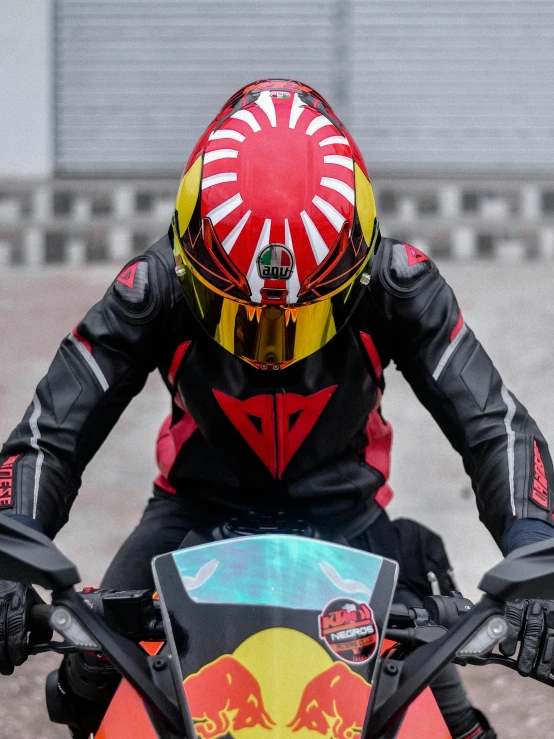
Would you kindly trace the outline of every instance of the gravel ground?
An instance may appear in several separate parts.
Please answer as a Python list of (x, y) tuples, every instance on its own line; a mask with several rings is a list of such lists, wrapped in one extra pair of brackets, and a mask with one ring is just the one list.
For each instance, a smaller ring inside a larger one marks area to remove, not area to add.
[[(525, 403), (549, 440), (554, 438), (554, 396), (551, 383), (551, 361), (554, 345), (554, 299), (550, 296), (554, 281), (554, 265), (504, 264), (446, 265), (442, 271), (455, 289), (468, 323), (472, 326), (495, 361), (507, 385)], [(388, 369), (384, 411), (395, 427), (395, 454), (391, 483), (397, 494), (390, 513), (418, 518), (443, 534), (465, 595), (478, 598), (477, 582), (484, 571), (501, 557), (496, 546), (478, 519), (470, 486), (460, 461), (397, 371)], [(116, 549), (135, 524), (148, 497), (155, 472), (153, 449), (157, 430), (169, 407), (160, 379), (153, 377), (122, 417), (109, 440), (89, 466), (69, 525), (56, 537), (58, 546), (79, 564), (83, 584), (96, 584)], [(70, 271), (52, 268), (34, 272), (2, 268), (2, 290), (0, 294), (0, 342), (2, 349), (0, 368), (0, 440), (4, 439), (22, 415), (61, 338), (70, 331), (93, 301), (99, 298), (116, 271), (104, 266)], [(472, 698), (489, 715), (501, 739), (517, 739), (533, 728), (537, 737), (554, 737), (548, 699), (554, 697), (548, 688), (497, 667), (463, 669), (463, 676)], [(31, 658), (12, 678), (0, 677), (3, 699), (0, 705), (0, 739), (57, 739), (68, 736), (64, 730), (48, 723), (43, 696), (43, 679), (59, 660), (52, 654)]]

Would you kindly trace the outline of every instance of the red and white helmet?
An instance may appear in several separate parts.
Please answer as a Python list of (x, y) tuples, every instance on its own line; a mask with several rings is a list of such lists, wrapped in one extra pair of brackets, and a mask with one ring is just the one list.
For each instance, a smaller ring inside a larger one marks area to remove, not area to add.
[(199, 140), (187, 164), (179, 188), (171, 231), (177, 270), (190, 307), (211, 337), (231, 352), (257, 367), (278, 369), (311, 354), (330, 340), (349, 318), (363, 287), (365, 270), (380, 236), (371, 183), (360, 151), (326, 101), (310, 87), (292, 80), (263, 80), (248, 85), (233, 95)]

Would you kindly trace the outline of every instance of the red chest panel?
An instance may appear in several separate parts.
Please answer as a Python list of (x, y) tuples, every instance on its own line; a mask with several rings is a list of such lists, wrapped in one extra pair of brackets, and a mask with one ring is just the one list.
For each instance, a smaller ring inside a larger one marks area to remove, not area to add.
[[(216, 461), (231, 473), (241, 489), (279, 494), (301, 479), (305, 480), (326, 466), (336, 469), (336, 461), (349, 458), (354, 469), (344, 473), (341, 483), (347, 485), (351, 475), (357, 476), (360, 460), (365, 461), (362, 451), (367, 444), (366, 428), (368, 416), (378, 402), (380, 367), (376, 373), (373, 358), (369, 355), (359, 329), (347, 327), (318, 352), (278, 372), (255, 369), (226, 351), (201, 331), (192, 339), (177, 370), (171, 361), (171, 374), (177, 389), (174, 425), (179, 423), (179, 412), (185, 412), (196, 424), (197, 430), (186, 440), (170, 476), (178, 488), (182, 478), (221, 480), (223, 471), (216, 472)], [(214, 462), (202, 464), (201, 459), (211, 459), (215, 452)]]

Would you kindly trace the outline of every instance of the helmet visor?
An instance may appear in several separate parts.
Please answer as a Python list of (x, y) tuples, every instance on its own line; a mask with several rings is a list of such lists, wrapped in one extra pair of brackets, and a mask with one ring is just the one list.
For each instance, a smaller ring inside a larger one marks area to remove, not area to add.
[(255, 305), (228, 297), (207, 284), (201, 276), (193, 270), (188, 258), (180, 270), (180, 278), (188, 304), (209, 336), (234, 355), (258, 367), (263, 365), (278, 368), (304, 358), (320, 349), (344, 326), (363, 292), (362, 274), (367, 265), (368, 257), (352, 279), (333, 294), (316, 302), (291, 306), (271, 305)]

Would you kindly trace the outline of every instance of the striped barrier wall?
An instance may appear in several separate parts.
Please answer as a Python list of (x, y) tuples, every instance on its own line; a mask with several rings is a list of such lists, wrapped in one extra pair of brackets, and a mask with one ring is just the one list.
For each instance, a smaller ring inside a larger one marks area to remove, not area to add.
[[(175, 178), (145, 179), (54, 179), (44, 182), (0, 181), (0, 265), (16, 265), (34, 267), (50, 264), (78, 265), (101, 262), (121, 263), (144, 250), (167, 230), (173, 209), (178, 182)], [(377, 178), (375, 187), (377, 206), (383, 233), (411, 243), (434, 258), (464, 261), (478, 259), (513, 261), (536, 260), (554, 260), (554, 180), (513, 181), (488, 179), (474, 180), (431, 178)]]

